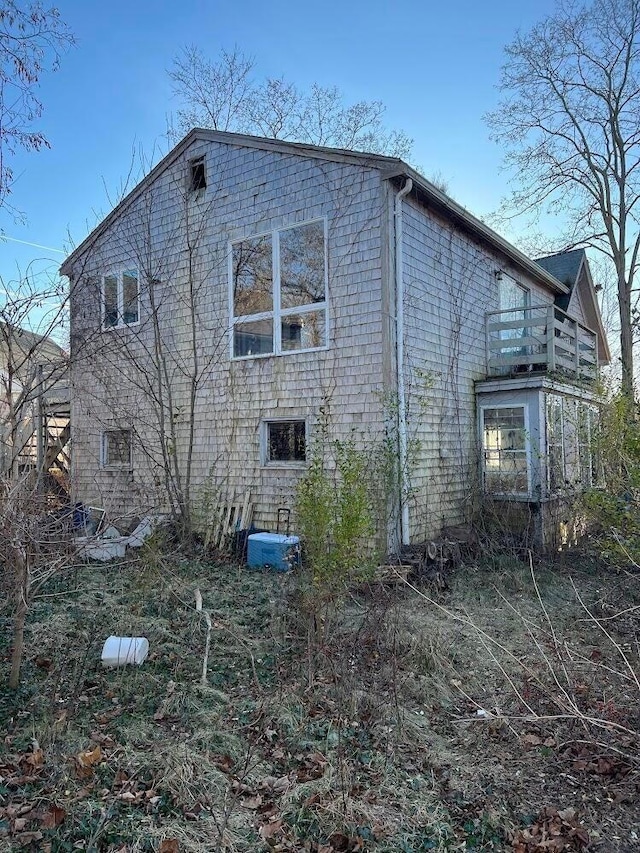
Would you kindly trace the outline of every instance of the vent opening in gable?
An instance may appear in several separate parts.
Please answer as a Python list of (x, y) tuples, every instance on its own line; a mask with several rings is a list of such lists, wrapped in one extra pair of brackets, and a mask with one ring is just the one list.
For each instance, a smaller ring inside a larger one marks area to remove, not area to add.
[(206, 188), (206, 179), (205, 158), (201, 157), (190, 161), (190, 190), (194, 192)]

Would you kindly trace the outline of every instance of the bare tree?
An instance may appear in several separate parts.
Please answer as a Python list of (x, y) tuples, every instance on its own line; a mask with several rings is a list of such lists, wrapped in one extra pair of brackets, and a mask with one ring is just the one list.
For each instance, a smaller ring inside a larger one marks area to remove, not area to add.
[(513, 168), (517, 187), (506, 204), (509, 210), (536, 216), (545, 210), (560, 214), (568, 223), (563, 245), (592, 247), (603, 253), (615, 267), (617, 300), (620, 320), (620, 342), (623, 392), (630, 400), (633, 395), (633, 336), (637, 323), (638, 298), (634, 283), (638, 271), (640, 238), (640, 0), (595, 0), (590, 6), (562, 0), (557, 10), (525, 33), (520, 33), (506, 49), (507, 59), (502, 71), (501, 90), (507, 95), (497, 110), (487, 117), (495, 138), (507, 147), (507, 164)]
[(37, 150), (50, 145), (43, 133), (33, 128), (33, 122), (40, 117), (43, 107), (37, 95), (37, 87), (43, 72), (57, 68), (62, 52), (73, 43), (73, 37), (55, 7), (46, 8), (37, 0), (25, 4), (10, 0), (0, 0), (0, 206), (5, 205), (13, 180), (13, 173), (8, 160), (20, 148), (27, 150)]
[[(46, 410), (53, 394), (68, 393), (67, 381), (68, 359), (66, 352), (53, 338), (63, 338), (67, 306), (67, 291), (60, 279), (54, 278), (46, 282), (42, 276), (32, 276), (28, 273), (14, 283), (0, 281), (0, 476), (12, 481), (17, 479), (21, 468), (45, 465), (45, 437), (62, 431), (62, 422)], [(43, 466), (38, 476), (42, 480), (45, 472)]]
[(406, 158), (411, 154), (412, 141), (404, 132), (388, 130), (384, 124), (385, 107), (381, 101), (362, 101), (347, 105), (339, 88), (313, 84), (308, 91), (303, 91), (282, 77), (255, 79), (256, 61), (236, 48), (230, 52), (222, 50), (217, 59), (210, 60), (196, 47), (185, 48), (174, 60), (169, 75), (175, 92), (182, 104), (177, 113), (178, 130), (184, 134), (194, 126), (246, 133), (319, 145), (366, 151)]
[(12, 649), (9, 687), (15, 690), (18, 686), (24, 643), (24, 629), (30, 605), (40, 585), (67, 564), (66, 525), (60, 519), (65, 516), (68, 459), (66, 448), (69, 439), (68, 360), (65, 351), (49, 337), (60, 334), (66, 311), (66, 289), (58, 279), (53, 279), (43, 288), (42, 278), (27, 275), (18, 282), (5, 282), (0, 279), (0, 468), (0, 586), (13, 610)]

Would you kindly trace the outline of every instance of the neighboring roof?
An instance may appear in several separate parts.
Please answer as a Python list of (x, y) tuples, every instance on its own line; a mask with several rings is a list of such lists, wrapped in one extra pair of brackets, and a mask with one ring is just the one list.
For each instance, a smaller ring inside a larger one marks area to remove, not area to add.
[(50, 338), (10, 324), (5, 322), (0, 322), (0, 349), (6, 342), (10, 341), (12, 346), (17, 347), (26, 358), (36, 353), (44, 355), (49, 359), (63, 359), (67, 357), (63, 348), (56, 343)]
[(506, 255), (518, 266), (540, 281), (556, 294), (566, 294), (570, 290), (549, 272), (529, 258), (468, 211), (441, 191), (401, 159), (387, 156), (264, 138), (228, 132), (195, 128), (184, 137), (114, 209), (88, 236), (61, 265), (61, 274), (70, 276), (74, 263), (92, 244), (133, 202), (158, 176), (181, 156), (188, 147), (198, 140), (214, 142), (332, 161), (343, 162), (379, 170), (383, 179), (388, 180), (404, 176), (412, 180), (416, 189), (433, 205), (448, 216)]

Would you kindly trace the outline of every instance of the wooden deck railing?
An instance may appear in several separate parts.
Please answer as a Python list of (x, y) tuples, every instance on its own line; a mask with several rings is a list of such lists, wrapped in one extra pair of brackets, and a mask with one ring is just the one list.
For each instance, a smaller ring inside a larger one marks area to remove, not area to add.
[(487, 374), (491, 376), (513, 375), (529, 372), (548, 372), (561, 373), (581, 381), (592, 382), (596, 381), (598, 358), (596, 333), (570, 316), (554, 305), (542, 305), (486, 313), (486, 340)]

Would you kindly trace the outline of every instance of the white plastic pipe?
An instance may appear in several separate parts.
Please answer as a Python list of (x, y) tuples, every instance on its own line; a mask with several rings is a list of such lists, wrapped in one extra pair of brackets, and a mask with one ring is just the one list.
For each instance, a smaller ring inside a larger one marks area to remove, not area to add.
[(410, 545), (408, 496), (409, 486), (408, 466), (406, 398), (404, 368), (404, 291), (403, 268), (403, 236), (402, 201), (413, 189), (413, 181), (408, 178), (400, 191), (396, 193), (394, 207), (395, 233), (395, 283), (396, 305), (396, 351), (398, 414), (398, 443), (400, 474), (400, 516), (401, 540), (403, 545)]

